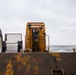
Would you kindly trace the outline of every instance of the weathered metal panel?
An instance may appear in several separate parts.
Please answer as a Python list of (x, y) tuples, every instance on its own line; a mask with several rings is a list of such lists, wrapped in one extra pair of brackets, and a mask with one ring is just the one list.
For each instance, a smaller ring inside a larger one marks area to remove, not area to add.
[(51, 73), (53, 70), (62, 70), (64, 71), (64, 75), (76, 75), (76, 53), (1, 53), (0, 56), (0, 75), (55, 75)]

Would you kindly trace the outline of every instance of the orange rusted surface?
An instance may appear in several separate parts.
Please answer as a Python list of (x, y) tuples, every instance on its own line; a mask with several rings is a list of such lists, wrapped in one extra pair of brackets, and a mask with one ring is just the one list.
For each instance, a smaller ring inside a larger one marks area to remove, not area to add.
[(64, 71), (64, 74), (69, 75), (76, 75), (76, 53), (48, 53), (44, 52), (46, 53), (1, 53), (0, 56), (0, 75), (52, 75), (53, 69), (55, 73), (55, 70), (60, 70)]

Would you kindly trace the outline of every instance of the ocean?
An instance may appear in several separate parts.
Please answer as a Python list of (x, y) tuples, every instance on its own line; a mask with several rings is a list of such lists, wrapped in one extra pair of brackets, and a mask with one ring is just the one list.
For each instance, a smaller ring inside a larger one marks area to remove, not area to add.
[(50, 52), (74, 52), (73, 49), (76, 49), (76, 45), (52, 45), (48, 48), (50, 48)]
[[(74, 52), (73, 49), (75, 48), (76, 50), (76, 45), (51, 45), (50, 47), (49, 45), (49, 50), (50, 48), (49, 52)], [(17, 48), (18, 49), (16, 44), (14, 45), (7, 45), (7, 53), (10, 52), (17, 52)], [(24, 49), (23, 48), (23, 50), (24, 50)]]

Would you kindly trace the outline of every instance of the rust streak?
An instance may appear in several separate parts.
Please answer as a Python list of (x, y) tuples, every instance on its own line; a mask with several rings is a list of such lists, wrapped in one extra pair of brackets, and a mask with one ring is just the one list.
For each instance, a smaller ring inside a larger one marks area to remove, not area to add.
[(11, 61), (9, 59), (9, 63), (7, 65), (6, 71), (5, 75), (13, 75), (14, 71), (13, 70), (13, 66)]

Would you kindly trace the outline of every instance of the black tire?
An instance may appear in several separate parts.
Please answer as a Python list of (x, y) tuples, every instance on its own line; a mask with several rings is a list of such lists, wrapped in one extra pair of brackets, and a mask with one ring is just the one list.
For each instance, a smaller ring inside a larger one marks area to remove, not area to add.
[(3, 46), (3, 42), (1, 41), (3, 41), (2, 32), (0, 28), (0, 49), (2, 53)]
[(6, 45), (4, 40), (3, 42), (3, 38), (1, 28), (0, 30), (0, 42), (1, 52), (5, 52), (6, 50)]
[(3, 45), (2, 52), (5, 52), (7, 47), (6, 48), (6, 44), (4, 40), (2, 44)]
[(18, 41), (18, 51), (19, 53), (22, 48), (22, 44), (23, 46), (22, 41)]

